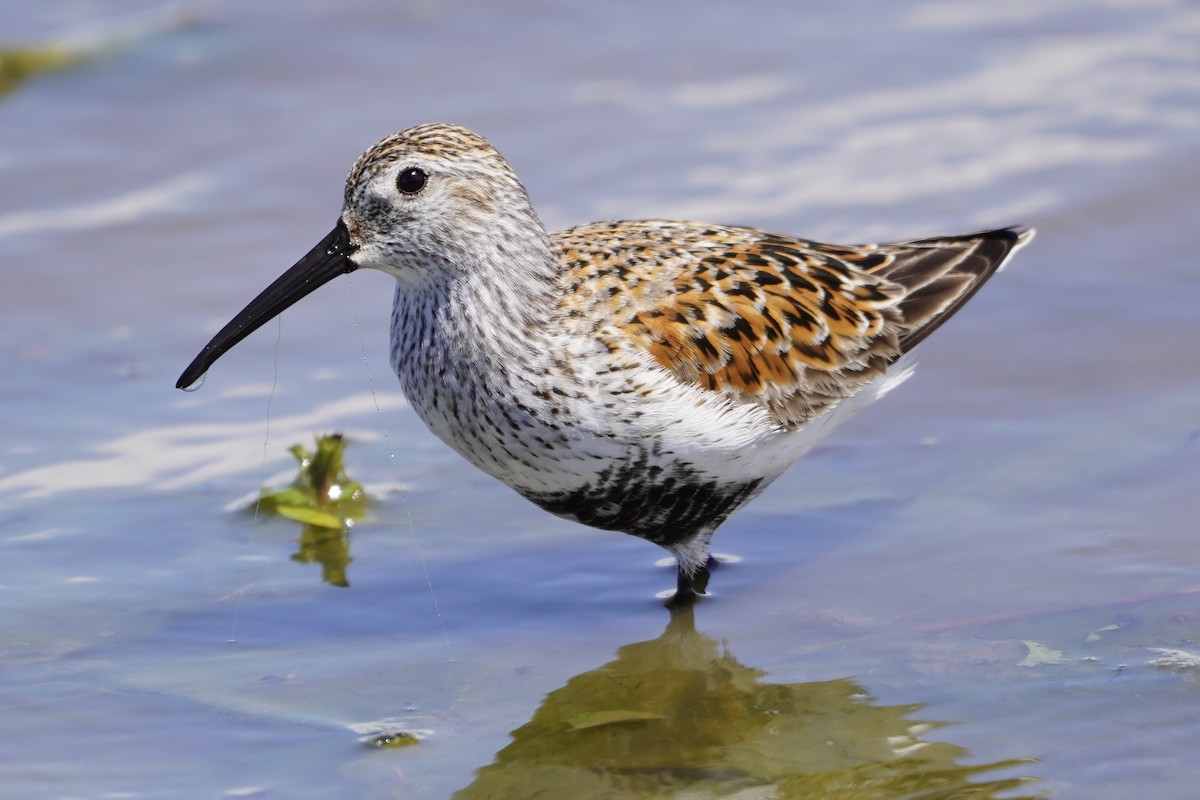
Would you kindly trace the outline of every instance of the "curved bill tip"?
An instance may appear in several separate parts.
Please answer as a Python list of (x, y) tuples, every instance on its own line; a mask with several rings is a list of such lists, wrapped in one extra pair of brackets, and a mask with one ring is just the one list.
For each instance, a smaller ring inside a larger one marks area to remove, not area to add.
[(355, 270), (358, 266), (349, 258), (356, 248), (349, 240), (349, 230), (340, 218), (333, 230), (307, 254), (265, 289), (215, 335), (183, 372), (176, 383), (176, 388), (193, 391), (199, 388), (207, 371), (224, 353), (281, 312), (321, 286), (338, 276)]
[(194, 392), (201, 388), (204, 382), (207, 372), (202, 372), (191, 384), (184, 384), (184, 379), (191, 376), (185, 371), (176, 384), (176, 388), (188, 392)]

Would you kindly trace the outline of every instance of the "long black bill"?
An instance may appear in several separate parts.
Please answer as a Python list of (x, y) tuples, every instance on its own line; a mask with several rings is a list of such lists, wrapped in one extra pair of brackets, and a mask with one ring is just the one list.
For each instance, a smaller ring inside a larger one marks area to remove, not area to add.
[(222, 355), (275, 316), (321, 286), (340, 275), (354, 271), (358, 266), (348, 258), (356, 248), (350, 242), (348, 229), (340, 218), (332, 232), (307, 254), (263, 291), (217, 333), (184, 371), (177, 382), (176, 388), (188, 389), (201, 380), (206, 372)]

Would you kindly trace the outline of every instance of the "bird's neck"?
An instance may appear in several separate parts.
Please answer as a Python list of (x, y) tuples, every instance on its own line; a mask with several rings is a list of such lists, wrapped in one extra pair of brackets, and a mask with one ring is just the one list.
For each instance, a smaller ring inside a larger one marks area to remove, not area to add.
[[(401, 280), (397, 284), (393, 316), (392, 361), (403, 382), (422, 380), (438, 375), (475, 371), (474, 382), (489, 382), (489, 378), (501, 377), (507, 382), (520, 379), (521, 372), (539, 369), (553, 355), (548, 351), (558, 298), (557, 274), (548, 237), (539, 226), (536, 232), (526, 232), (518, 244), (513, 238), (491, 238), (463, 252), (448, 253), (454, 263), (443, 265), (437, 278), (417, 285)], [(480, 374), (494, 371), (497, 375)]]
[(463, 257), (470, 260), (449, 289), (455, 311), (467, 318), (489, 321), (511, 335), (521, 336), (525, 332), (544, 327), (551, 317), (559, 298), (557, 269), (548, 238), (539, 226), (538, 231), (526, 233), (518, 247), (512, 239), (498, 239), (488, 248), (481, 248)]
[(499, 420), (514, 429), (542, 430), (532, 411), (545, 393), (545, 383), (562, 349), (554, 333), (556, 296), (548, 263), (529, 263), (523, 260), (534, 252), (528, 249), (504, 262), (458, 265), (464, 268), (450, 280), (433, 282), (417, 290), (398, 281), (392, 321), (391, 362), (411, 406), (436, 435), (477, 466), (495, 477), (511, 474), (511, 453), (523, 446), (497, 425)]

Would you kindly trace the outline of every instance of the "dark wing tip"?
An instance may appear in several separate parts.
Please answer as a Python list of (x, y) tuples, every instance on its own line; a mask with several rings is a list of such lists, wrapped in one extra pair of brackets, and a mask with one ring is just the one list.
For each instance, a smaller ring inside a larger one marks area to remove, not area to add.
[(1019, 225), (965, 234), (915, 239), (884, 246), (895, 255), (895, 260), (876, 273), (905, 286), (906, 296), (896, 305), (904, 316), (906, 332), (900, 336), (901, 352), (907, 353), (956, 313), (1007, 261), (1015, 251), (1033, 239), (1035, 229)]
[(1008, 242), (1016, 246), (1021, 246), (1031, 240), (1036, 234), (1036, 229), (1028, 225), (1021, 224), (999, 228), (982, 230), (963, 234), (928, 237), (898, 242), (896, 246), (911, 245), (919, 245), (942, 244), (954, 242), (968, 242), (976, 240), (986, 240)]

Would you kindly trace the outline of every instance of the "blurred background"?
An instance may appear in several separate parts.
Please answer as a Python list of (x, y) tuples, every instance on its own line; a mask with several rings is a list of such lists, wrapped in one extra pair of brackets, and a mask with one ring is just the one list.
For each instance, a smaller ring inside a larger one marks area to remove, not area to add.
[[(856, 3), (631, 3), (333, 0), (245, 3), (72, 0), (6, 5), (0, 17), (0, 721), (0, 785), (13, 797), (848, 797), (1193, 797), (1200, 677), (1200, 588), (1195, 547), (1200, 450), (1200, 320), (1196, 308), (1200, 205), (1200, 6), (1185, 0), (866, 0)], [(714, 574), (712, 598), (672, 620), (655, 596), (674, 582), (653, 545), (554, 519), (475, 471), (430, 436), (404, 402), (386, 361), (391, 279), (357, 272), (322, 289), (226, 355), (195, 394), (175, 391), (175, 378), (214, 331), (332, 227), (347, 170), (360, 151), (392, 131), (430, 120), (461, 123), (488, 137), (516, 168), (548, 228), (618, 217), (694, 218), (850, 243), (1031, 223), (1039, 237), (922, 348), (916, 377), (831, 438), (723, 527), (714, 545), (739, 560)], [(338, 529), (252, 510), (261, 486), (287, 487), (297, 473), (290, 447), (343, 431), (345, 471), (370, 500)]]

